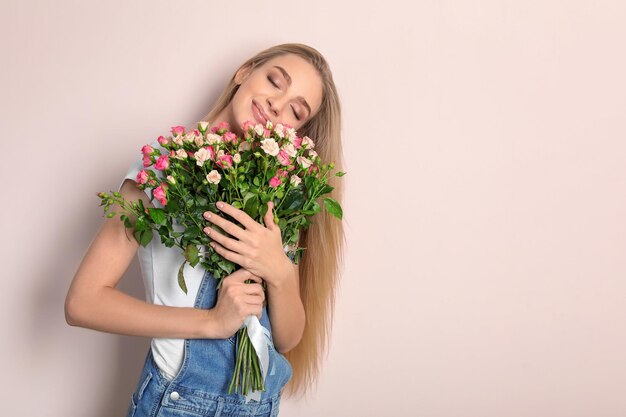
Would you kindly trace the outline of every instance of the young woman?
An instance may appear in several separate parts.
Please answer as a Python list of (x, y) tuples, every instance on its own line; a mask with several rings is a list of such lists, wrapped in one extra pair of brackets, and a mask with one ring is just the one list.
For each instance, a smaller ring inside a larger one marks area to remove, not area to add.
[[(329, 339), (344, 239), (343, 223), (323, 210), (313, 217), (313, 224), (300, 234), (299, 246), (307, 248), (297, 266), (284, 253), (278, 227), (271, 221), (273, 214), (268, 210), (267, 227), (246, 217), (244, 212), (226, 203), (220, 210), (236, 219), (244, 219), (242, 228), (215, 214), (207, 218), (205, 230), (218, 253), (243, 267), (225, 278), (218, 293), (213, 275), (199, 265), (192, 269), (187, 263), (184, 271), (188, 293), (183, 293), (177, 283), (177, 271), (184, 259), (177, 247), (167, 248), (156, 238), (144, 249), (118, 218), (105, 219), (76, 273), (66, 298), (65, 313), (69, 324), (112, 333), (150, 337), (152, 341), (138, 383), (131, 397), (128, 416), (166, 416), (235, 415), (276, 416), (285, 385), (289, 394), (306, 394), (318, 377), (322, 358)], [(315, 150), (323, 161), (335, 161), (335, 171), (343, 171), (340, 103), (328, 64), (318, 51), (306, 45), (291, 43), (271, 47), (250, 58), (239, 67), (204, 120), (212, 126), (224, 121), (240, 136), (244, 120), (290, 124), (301, 137), (308, 136), (315, 141)], [(234, 370), (236, 333), (249, 314), (255, 314), (271, 335), (269, 366), (260, 400), (247, 402), (241, 393), (227, 393)], [(146, 303), (115, 289), (135, 254), (138, 254), (146, 292)], [(134, 180), (144, 165), (139, 157), (129, 169), (119, 189), (127, 201), (143, 200), (145, 206), (158, 207), (159, 201), (150, 202), (148, 190), (138, 189)], [(331, 176), (329, 183), (334, 189), (329, 196), (342, 202), (342, 184), (339, 177)], [(262, 280), (267, 284), (267, 307), (261, 284)], [(213, 225), (229, 233), (222, 235)], [(252, 278), (256, 283), (246, 284)]]

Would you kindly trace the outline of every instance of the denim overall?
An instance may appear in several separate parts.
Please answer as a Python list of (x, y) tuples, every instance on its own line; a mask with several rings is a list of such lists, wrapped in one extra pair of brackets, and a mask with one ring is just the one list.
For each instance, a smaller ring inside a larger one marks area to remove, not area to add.
[[(265, 382), (265, 391), (261, 392), (260, 402), (253, 400), (245, 403), (245, 396), (240, 393), (228, 392), (236, 361), (237, 333), (226, 339), (185, 339), (183, 364), (177, 374), (171, 381), (160, 371), (149, 349), (139, 381), (132, 395), (127, 417), (223, 417), (246, 416), (277, 417), (282, 391), (292, 376), (292, 367), (286, 358), (275, 349), (272, 337), (269, 349), (269, 364)], [(202, 279), (194, 306), (203, 309), (213, 308), (217, 301), (217, 282), (212, 273), (207, 270)], [(264, 305), (260, 324), (271, 332), (271, 327), (266, 307)]]

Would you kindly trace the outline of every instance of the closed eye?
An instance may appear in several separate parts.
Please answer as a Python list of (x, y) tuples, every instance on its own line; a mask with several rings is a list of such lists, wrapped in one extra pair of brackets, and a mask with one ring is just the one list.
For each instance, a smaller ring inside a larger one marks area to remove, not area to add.
[[(274, 87), (279, 88), (277, 84), (268, 76), (267, 78), (271, 83)], [(300, 118), (293, 108), (292, 106), (292, 108), (294, 115), (298, 121), (302, 120)]]

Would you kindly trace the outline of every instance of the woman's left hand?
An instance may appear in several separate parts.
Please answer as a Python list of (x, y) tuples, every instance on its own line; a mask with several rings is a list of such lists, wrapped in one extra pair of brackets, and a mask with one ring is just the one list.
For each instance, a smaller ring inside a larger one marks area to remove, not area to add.
[(212, 239), (211, 246), (223, 257), (243, 267), (252, 273), (263, 278), (268, 284), (277, 287), (294, 272), (294, 265), (284, 251), (280, 227), (274, 222), (273, 203), (271, 200), (268, 204), (268, 209), (264, 218), (265, 226), (254, 220), (244, 211), (224, 202), (217, 202), (217, 208), (232, 217), (245, 227), (244, 229), (211, 211), (204, 212), (203, 217), (234, 238), (227, 237), (215, 228), (209, 226), (202, 230)]

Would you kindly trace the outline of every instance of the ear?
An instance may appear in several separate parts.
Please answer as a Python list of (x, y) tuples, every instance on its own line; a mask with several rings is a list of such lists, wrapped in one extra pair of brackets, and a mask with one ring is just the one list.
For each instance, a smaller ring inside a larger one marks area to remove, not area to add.
[(249, 64), (239, 68), (236, 73), (234, 79), (236, 84), (240, 85), (248, 76), (252, 71), (251, 64)]

